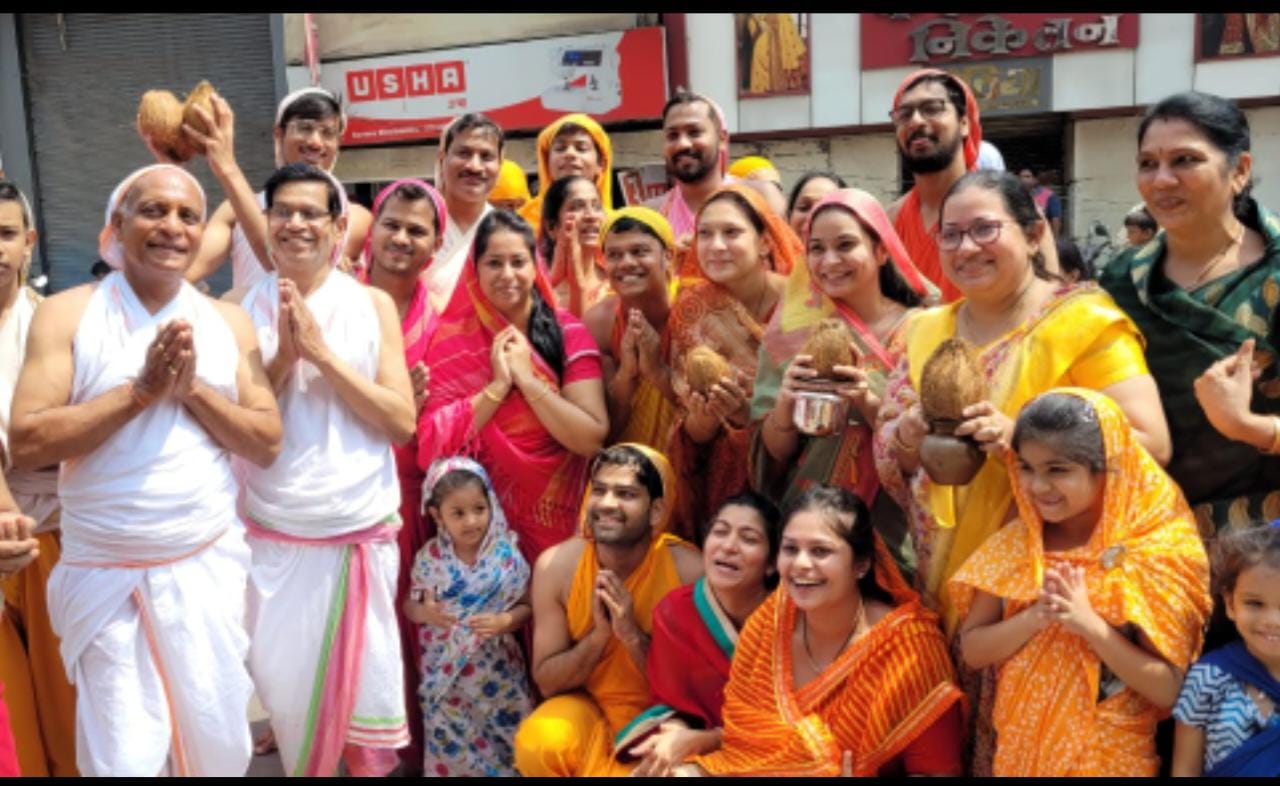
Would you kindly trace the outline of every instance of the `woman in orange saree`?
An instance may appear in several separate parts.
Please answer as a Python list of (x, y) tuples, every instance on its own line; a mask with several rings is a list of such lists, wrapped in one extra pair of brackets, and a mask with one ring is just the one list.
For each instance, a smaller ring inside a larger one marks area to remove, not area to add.
[(426, 362), (431, 375), (431, 389), (418, 426), (418, 462), (424, 471), (436, 457), (460, 454), (474, 458), (487, 469), (526, 559), (532, 565), (542, 550), (574, 534), (579, 504), (586, 484), (587, 458), (599, 450), (608, 429), (598, 348), (588, 331), (576, 317), (555, 307), (554, 294), (535, 260), (533, 232), (523, 220), (506, 211), (493, 211), (482, 220), (464, 273), (429, 342)]
[(691, 760), (705, 773), (786, 776), (960, 774), (964, 696), (955, 684), (953, 669), (937, 616), (925, 608), (900, 573), (871, 524), (866, 506), (846, 489), (818, 486), (802, 494), (786, 517), (778, 561), (781, 585), (747, 621), (735, 650), (723, 707), (724, 730), (720, 750)]
[(1198, 655), (1211, 606), (1208, 561), (1192, 512), (1179, 488), (1139, 443), (1122, 410), (1108, 397), (1087, 389), (1061, 388), (1036, 398), (1020, 413), (1007, 466), (1019, 517), (995, 533), (969, 558), (950, 583), (958, 608), (966, 617), (961, 633), (962, 656), (972, 668), (998, 663), (993, 717), (996, 739), (994, 776), (1155, 776), (1160, 768), (1155, 748), (1156, 723), (1174, 705), (1185, 672)]
[[(712, 510), (724, 499), (747, 486), (751, 391), (765, 327), (780, 301), (788, 273), (802, 260), (799, 240), (781, 218), (771, 212), (756, 191), (739, 185), (728, 185), (715, 192), (698, 212), (690, 265), (698, 271), (692, 281), (682, 283), (670, 316), (672, 385), (680, 405), (667, 452), (684, 490), (674, 532), (689, 538), (696, 523), (707, 520)], [(686, 367), (687, 354), (697, 346), (713, 349), (728, 363), (730, 369), (705, 391), (692, 389)]]

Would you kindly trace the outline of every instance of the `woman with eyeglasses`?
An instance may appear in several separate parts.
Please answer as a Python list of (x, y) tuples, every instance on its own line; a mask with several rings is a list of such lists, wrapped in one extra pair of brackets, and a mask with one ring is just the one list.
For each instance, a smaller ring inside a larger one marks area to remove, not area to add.
[[(962, 176), (944, 195), (936, 236), (943, 272), (962, 294), (958, 301), (919, 313), (907, 327), (905, 355), (889, 379), (877, 420), (876, 447), (877, 467), (883, 486), (906, 509), (917, 561), (916, 584), (928, 604), (940, 613), (949, 638), (957, 631), (959, 618), (946, 582), (982, 543), (1017, 514), (1004, 455), (1009, 450), (1015, 417), (1026, 402), (1053, 387), (1072, 386), (1098, 390), (1116, 401), (1135, 430), (1139, 442), (1162, 465), (1170, 459), (1170, 440), (1157, 387), (1148, 369), (1138, 328), (1095, 283), (1074, 284), (1046, 271), (1042, 245), (1053, 242), (1030, 194), (1012, 173), (979, 170)], [(959, 337), (975, 347), (986, 387), (987, 399), (966, 408), (955, 435), (973, 438), (988, 458), (967, 486), (949, 486), (933, 482), (921, 467), (920, 448), (928, 429), (918, 395), (924, 363), (944, 340)], [(988, 774), (995, 740), (989, 724), (991, 691), (981, 687), (991, 680), (990, 670), (962, 677), (979, 709), (974, 731), (973, 775)]]

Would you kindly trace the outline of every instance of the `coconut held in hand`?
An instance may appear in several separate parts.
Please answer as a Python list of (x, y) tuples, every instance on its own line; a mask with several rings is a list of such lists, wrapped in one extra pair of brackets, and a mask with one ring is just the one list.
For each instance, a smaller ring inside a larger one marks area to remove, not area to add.
[(183, 122), (202, 133), (208, 133), (210, 129), (192, 108), (198, 104), (212, 117), (213, 110), (211, 98), (215, 91), (209, 81), (201, 81), (191, 92), (184, 103), (179, 101), (173, 93), (167, 90), (151, 90), (144, 93), (139, 104), (137, 121), (140, 134), (151, 142), (160, 153), (178, 162), (185, 162), (202, 151), (201, 147), (182, 130)]
[(694, 348), (686, 355), (684, 367), (686, 379), (692, 391), (706, 395), (714, 384), (718, 382), (721, 378), (730, 374), (731, 366), (725, 358), (713, 349), (706, 346), (699, 346)]
[(950, 338), (941, 343), (926, 361), (921, 374), (920, 400), (925, 416), (931, 423), (939, 420), (962, 421), (964, 409), (985, 399), (987, 392), (979, 358), (973, 345), (960, 338)]
[(856, 361), (851, 345), (852, 336), (847, 326), (841, 319), (824, 319), (812, 332), (801, 349), (801, 353), (813, 356), (813, 366), (820, 379), (835, 379), (834, 366), (853, 366)]

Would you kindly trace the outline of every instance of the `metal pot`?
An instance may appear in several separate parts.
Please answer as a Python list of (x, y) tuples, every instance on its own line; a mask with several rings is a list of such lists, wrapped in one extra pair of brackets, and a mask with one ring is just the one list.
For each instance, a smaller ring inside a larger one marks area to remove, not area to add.
[(797, 392), (793, 420), (794, 425), (803, 433), (812, 436), (828, 436), (845, 428), (848, 420), (848, 400), (833, 393), (803, 390)]

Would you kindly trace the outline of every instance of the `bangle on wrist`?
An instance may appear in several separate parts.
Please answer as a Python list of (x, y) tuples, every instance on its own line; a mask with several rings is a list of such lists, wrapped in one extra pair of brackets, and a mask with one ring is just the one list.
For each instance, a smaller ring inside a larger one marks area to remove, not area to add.
[(485, 397), (497, 404), (501, 404), (505, 398), (497, 395), (490, 390), (491, 383), (490, 383), (483, 388), (482, 387), (482, 392)]
[(914, 455), (918, 452), (918, 447), (913, 448), (905, 443), (902, 439), (900, 429), (895, 426), (892, 442), (897, 452), (905, 454)]
[(146, 408), (154, 401), (154, 397), (150, 397), (143, 394), (137, 388), (136, 380), (130, 379), (127, 384), (129, 393), (134, 402), (142, 409)]
[(1264, 452), (1270, 455), (1280, 455), (1280, 417), (1273, 415), (1271, 417), (1273, 430), (1270, 444)]
[(527, 398), (527, 403), (531, 405), (541, 400), (551, 393), (551, 386), (544, 382), (542, 385), (542, 391), (532, 398)]

